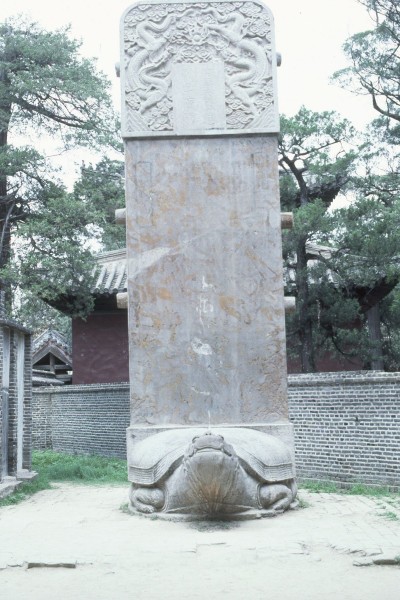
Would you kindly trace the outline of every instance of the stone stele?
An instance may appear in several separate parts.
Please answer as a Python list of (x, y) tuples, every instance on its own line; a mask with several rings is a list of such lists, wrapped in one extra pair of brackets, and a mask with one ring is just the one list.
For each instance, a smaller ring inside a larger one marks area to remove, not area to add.
[(278, 180), (276, 69), (272, 14), (260, 2), (185, 2), (145, 2), (132, 5), (122, 16), (121, 63), (123, 132), (126, 160), (127, 236), (131, 403), (131, 423), (127, 433), (131, 510), (189, 517), (239, 516), (279, 512), (293, 505), (296, 493), (291, 425), (288, 421), (281, 226)]

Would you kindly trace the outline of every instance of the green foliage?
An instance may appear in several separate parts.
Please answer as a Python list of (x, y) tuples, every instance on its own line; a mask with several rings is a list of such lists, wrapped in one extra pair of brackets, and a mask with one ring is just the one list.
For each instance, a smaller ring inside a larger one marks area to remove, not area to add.
[[(357, 296), (360, 304), (360, 323), (368, 323), (368, 338), (363, 331), (358, 343), (359, 353), (365, 365), (392, 370), (398, 370), (400, 354), (398, 350), (397, 333), (399, 324), (394, 312), (386, 310), (391, 302), (390, 298), (400, 280), (400, 257), (398, 249), (400, 244), (400, 166), (399, 139), (394, 133), (393, 120), (382, 117), (372, 123), (365, 135), (366, 142), (361, 148), (357, 158), (356, 169), (351, 181), (352, 201), (346, 208), (339, 209), (332, 214), (331, 234), (328, 241), (337, 249), (331, 260), (331, 268), (336, 274), (337, 280), (347, 295)], [(381, 312), (381, 333), (377, 332), (367, 319), (371, 307)], [(374, 355), (383, 359), (375, 363)]]
[(87, 211), (94, 215), (93, 220), (99, 231), (98, 237), (104, 251), (117, 250), (125, 247), (125, 228), (115, 224), (115, 209), (125, 207), (124, 164), (121, 160), (114, 160), (104, 157), (97, 165), (83, 165), (81, 169), (81, 178), (75, 183), (73, 194), (75, 201), (81, 202)]
[(297, 209), (293, 208), (294, 214), (294, 223), (293, 232), (291, 236), (293, 245), (293, 240), (304, 239), (311, 241), (320, 239), (322, 234), (330, 232), (330, 221), (326, 213), (326, 204), (319, 198), (317, 198), (311, 202), (298, 207)]
[(52, 135), (63, 150), (83, 145), (95, 149), (120, 146), (116, 139), (117, 124), (108, 90), (109, 83), (103, 74), (97, 71), (94, 60), (83, 58), (79, 52), (81, 44), (70, 37), (68, 28), (55, 31), (45, 31), (38, 24), (13, 18), (0, 25), (0, 280), (9, 291), (12, 286), (25, 288), (32, 295), (54, 302), (60, 300), (70, 314), (85, 316), (91, 307), (90, 283), (93, 264), (90, 248), (91, 240), (101, 237), (101, 227), (105, 218), (103, 205), (95, 206), (85, 203), (77, 196), (67, 192), (59, 180), (57, 171), (34, 147), (17, 146), (9, 144), (9, 134), (32, 135), (38, 140), (43, 133)]
[[(288, 334), (292, 354), (301, 354), (303, 370), (315, 370), (315, 355), (327, 350), (348, 357), (361, 359), (364, 368), (398, 369), (400, 356), (399, 325), (394, 308), (396, 301), (392, 296), (400, 279), (400, 210), (399, 206), (400, 188), (400, 56), (398, 51), (400, 36), (400, 6), (396, 0), (360, 0), (370, 13), (373, 24), (371, 30), (354, 35), (347, 42), (344, 49), (351, 63), (349, 67), (335, 74), (335, 79), (358, 93), (369, 94), (380, 117), (372, 123), (355, 150), (353, 129), (333, 113), (314, 114), (304, 108), (292, 119), (282, 118), (281, 164), (283, 170), (281, 180), (282, 204), (285, 210), (295, 210), (295, 228), (284, 240), (284, 256), (296, 273), (296, 284), (290, 293), (297, 293), (297, 313), (288, 320)], [(342, 190), (347, 191), (349, 201), (345, 207), (333, 211), (331, 204), (336, 195)], [(324, 245), (332, 250), (317, 256), (307, 250), (311, 244)], [(381, 310), (381, 332), (375, 327)]]
[(334, 230), (334, 243), (339, 250), (336, 255), (336, 267), (343, 281), (355, 285), (371, 286), (384, 276), (387, 280), (400, 277), (400, 261), (397, 257), (400, 244), (400, 204), (396, 202), (389, 206), (384, 206), (374, 198), (361, 196), (356, 198), (350, 207), (336, 211), (332, 219)]
[[(328, 298), (332, 298), (337, 303), (339, 298), (332, 280), (327, 276), (329, 267), (325, 253), (311, 252), (310, 245), (325, 243), (331, 245), (332, 224), (329, 209), (333, 201), (350, 180), (349, 175), (355, 156), (350, 144), (354, 132), (350, 124), (332, 112), (315, 113), (303, 107), (293, 118), (282, 117), (282, 131), (279, 142), (281, 175), (281, 203), (284, 209), (294, 211), (294, 228), (283, 237), (283, 251), (287, 269), (294, 275), (287, 285), (288, 293), (297, 295), (297, 309), (295, 314), (288, 319), (288, 349), (290, 354), (300, 356), (303, 371), (315, 371), (315, 357), (325, 344), (327, 336), (332, 337), (333, 324), (327, 324), (324, 330), (321, 326), (328, 320), (329, 313), (325, 310), (329, 305)], [(321, 320), (321, 311), (325, 312)]]
[[(400, 519), (396, 512), (390, 511), (386, 511), (380, 516), (382, 516), (388, 520), (393, 521), (399, 521)], [(396, 562), (400, 562), (396, 556)]]
[(21, 484), (15, 492), (0, 500), (0, 507), (14, 505), (28, 498), (39, 491), (50, 489), (52, 482), (71, 482), (93, 484), (125, 484), (127, 480), (127, 468), (125, 460), (86, 455), (82, 456), (71, 455), (49, 451), (33, 452), (32, 469), (39, 474), (34, 480)]
[(340, 493), (340, 490), (335, 482), (313, 481), (306, 480), (301, 482), (300, 487), (301, 489), (305, 489), (311, 492), (316, 493)]
[[(287, 176), (299, 186), (306, 185), (312, 200), (318, 197), (329, 205), (339, 191), (334, 187), (328, 194), (327, 183), (333, 183), (339, 177), (345, 176), (354, 158), (354, 152), (349, 144), (353, 142), (355, 131), (349, 122), (333, 111), (328, 111), (317, 113), (307, 109), (303, 105), (294, 117), (281, 116), (281, 133), (279, 145), (280, 155), (280, 164), (286, 177), (282, 177), (284, 184), (294, 191), (293, 187), (284, 180)], [(291, 201), (298, 207), (301, 203), (299, 195), (295, 194)]]
[(3, 75), (0, 80), (0, 126), (6, 129), (10, 126), (24, 133), (27, 125), (33, 128), (62, 136), (63, 142), (67, 144), (91, 145), (110, 141), (115, 131), (115, 121), (108, 92), (109, 83), (105, 76), (97, 71), (94, 61), (82, 57), (79, 53), (81, 43), (70, 37), (68, 28), (52, 31), (43, 30), (39, 25), (19, 18), (11, 19), (0, 25), (0, 69)]
[(358, 33), (347, 40), (343, 48), (351, 64), (352, 65), (336, 73), (335, 77), (343, 86), (351, 89), (358, 93), (370, 94), (374, 108), (380, 113), (396, 121), (400, 121), (400, 100), (399, 87), (400, 55), (398, 51), (400, 36), (400, 8), (398, 0), (360, 0), (368, 10), (374, 27), (370, 30)]
[(94, 260), (86, 241), (90, 238), (91, 217), (83, 204), (77, 201), (61, 187), (51, 183), (37, 190), (29, 218), (18, 224), (18, 242), (14, 245), (12, 253), (13, 260), (2, 269), (2, 278), (12, 284), (19, 284), (33, 295), (51, 302), (64, 298), (65, 307), (71, 315), (85, 316), (90, 309), (93, 301), (90, 290)]
[(34, 480), (22, 484), (11, 494), (5, 497), (0, 499), (0, 508), (5, 506), (9, 506), (17, 504), (27, 499), (31, 496), (40, 491), (51, 488), (50, 483), (45, 474), (37, 476)]
[[(337, 112), (327, 111), (317, 113), (302, 106), (294, 117), (281, 116), (281, 128), (280, 149), (283, 155), (290, 154), (294, 157), (305, 162), (312, 171), (318, 171), (318, 167), (322, 165), (325, 169), (328, 165), (334, 165), (338, 160), (342, 160), (346, 154), (343, 144), (351, 141), (355, 131), (348, 120), (342, 118)], [(336, 152), (332, 153), (330, 149), (336, 145)]]
[(92, 483), (126, 483), (127, 479), (127, 470), (126, 461), (121, 459), (104, 457), (93, 455), (70, 455), (47, 450), (49, 451), (34, 452), (32, 468), (47, 477), (49, 481), (72, 481)]
[(54, 330), (62, 334), (69, 344), (72, 345), (72, 325), (71, 318), (63, 314), (59, 311), (53, 308), (29, 291), (23, 291), (19, 290), (19, 299), (18, 304), (14, 309), (14, 318), (20, 323), (32, 331), (33, 338), (35, 338), (49, 329)]
[(400, 287), (398, 284), (389, 296), (382, 301), (380, 305), (381, 311), (381, 322), (384, 347), (385, 366), (388, 371), (398, 371), (400, 363)]
[(311, 504), (307, 501), (300, 497), (298, 497), (298, 507), (299, 509), (303, 509), (310, 508), (311, 506)]
[(398, 494), (391, 492), (388, 487), (382, 486), (370, 486), (363, 484), (359, 483), (353, 485), (349, 488), (344, 490), (344, 492), (353, 495), (362, 495), (381, 498), (380, 497), (386, 498), (389, 497), (398, 498)]
[(365, 484), (359, 483), (350, 486), (340, 487), (336, 482), (328, 481), (323, 481), (303, 480), (300, 485), (300, 489), (305, 489), (314, 493), (334, 493), (346, 495), (359, 495), (378, 498), (391, 499), (396, 503), (400, 498), (399, 493), (391, 492), (388, 487), (382, 486), (370, 486)]

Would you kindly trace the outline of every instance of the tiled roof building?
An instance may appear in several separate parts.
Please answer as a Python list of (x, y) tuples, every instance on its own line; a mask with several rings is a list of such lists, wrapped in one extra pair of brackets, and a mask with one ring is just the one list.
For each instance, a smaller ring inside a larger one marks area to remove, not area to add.
[(94, 298), (94, 311), (85, 319), (74, 319), (72, 327), (73, 379), (73, 384), (128, 382), (129, 378), (128, 357), (128, 334), (127, 311), (117, 307), (116, 295), (127, 291), (127, 276), (126, 251), (124, 249), (100, 254), (97, 259), (98, 266), (93, 274), (93, 282), (92, 291)]
[(94, 296), (109, 295), (113, 295), (127, 291), (127, 276), (126, 249), (113, 251), (100, 254), (97, 259), (98, 267), (94, 273), (94, 283), (92, 289)]
[(54, 385), (71, 382), (72, 362), (72, 350), (69, 343), (62, 334), (54, 330), (47, 330), (33, 340), (32, 348), (33, 380), (33, 385)]

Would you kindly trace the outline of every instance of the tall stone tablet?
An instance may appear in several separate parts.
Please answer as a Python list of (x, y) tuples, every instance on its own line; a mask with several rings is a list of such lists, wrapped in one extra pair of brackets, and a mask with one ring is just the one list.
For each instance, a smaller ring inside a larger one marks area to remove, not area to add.
[[(130, 7), (122, 17), (122, 75), (123, 127), (126, 161), (127, 230), (131, 403), (131, 425), (128, 429), (128, 459), (132, 484), (131, 507), (137, 511), (170, 514), (209, 514), (264, 513), (289, 507), (295, 498), (292, 432), (288, 422), (282, 256), (278, 178), (276, 70), (272, 14), (259, 2), (186, 2), (142, 2)], [(215, 480), (227, 482), (215, 498)], [(187, 476), (199, 489), (184, 488)]]

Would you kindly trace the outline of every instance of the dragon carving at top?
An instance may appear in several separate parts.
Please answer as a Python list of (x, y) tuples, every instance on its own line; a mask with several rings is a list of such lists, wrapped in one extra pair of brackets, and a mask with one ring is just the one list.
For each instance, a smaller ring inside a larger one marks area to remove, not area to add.
[(223, 2), (152, 4), (137, 4), (126, 14), (124, 24), (125, 92), (125, 105), (128, 130), (167, 133), (174, 131), (171, 68), (174, 63), (200, 63), (223, 61), (225, 68), (225, 89), (226, 129), (231, 131), (266, 128), (270, 122), (274, 128), (276, 122), (273, 81), (271, 19), (268, 11), (254, 1), (241, 2)]

